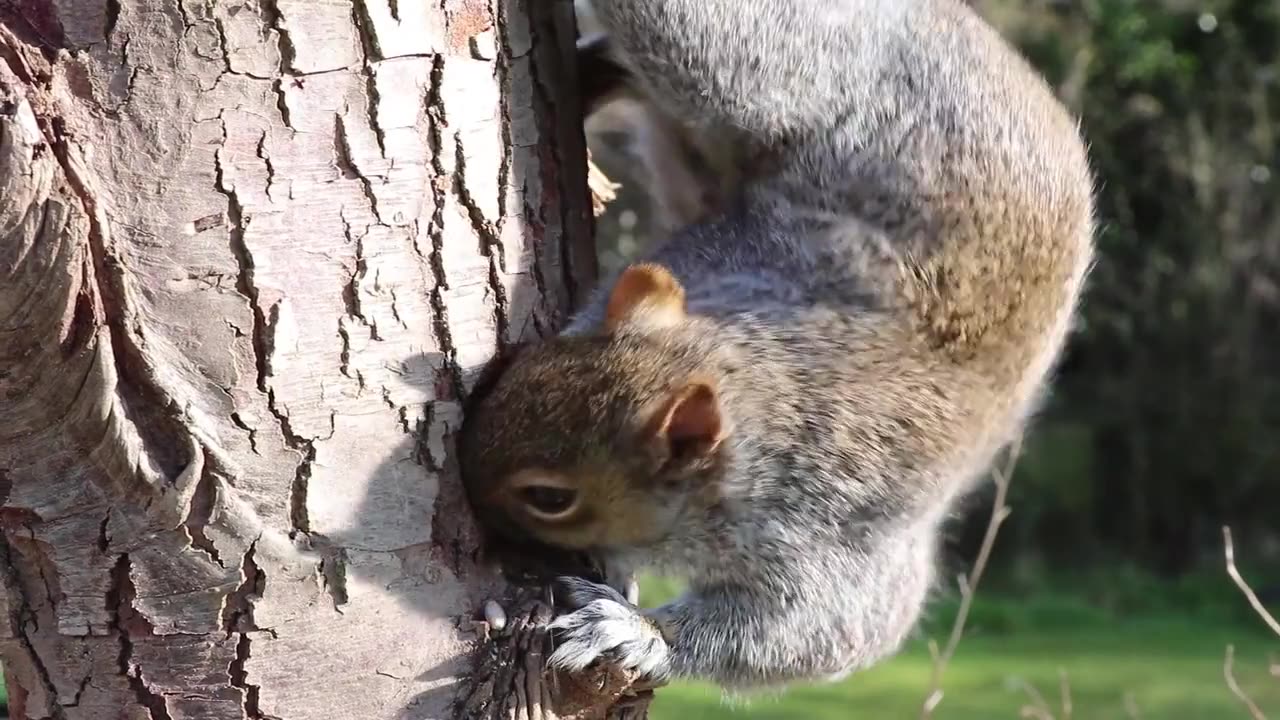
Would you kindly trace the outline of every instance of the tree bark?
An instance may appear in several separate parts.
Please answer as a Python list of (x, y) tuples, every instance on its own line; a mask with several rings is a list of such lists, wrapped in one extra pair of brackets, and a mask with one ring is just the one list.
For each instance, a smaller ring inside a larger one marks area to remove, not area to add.
[(572, 3), (567, 0), (15, 0), (0, 5), (0, 483), (4, 616), (0, 645), (14, 718), (169, 720), (499, 717), (532, 702), (542, 632), (515, 615), (502, 643), (477, 645), (475, 612), (488, 596), (510, 597), (510, 589), (477, 562), (478, 537), (458, 486), (452, 444), (463, 400), (481, 368), (502, 345), (552, 332), (595, 278), (581, 121), (574, 88)]

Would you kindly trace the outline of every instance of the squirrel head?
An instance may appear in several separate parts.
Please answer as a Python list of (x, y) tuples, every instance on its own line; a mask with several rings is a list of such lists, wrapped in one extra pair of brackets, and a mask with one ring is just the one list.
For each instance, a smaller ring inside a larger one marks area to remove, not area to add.
[(591, 334), (558, 337), (518, 351), (489, 387), (472, 394), (459, 439), (462, 476), (473, 508), (486, 529), (508, 540), (533, 541), (564, 549), (585, 550), (640, 546), (663, 540), (690, 504), (714, 495), (730, 428), (722, 407), (715, 375), (704, 370), (705, 360), (676, 339), (685, 318), (683, 288), (664, 267), (640, 263), (626, 269), (612, 288), (601, 329)]

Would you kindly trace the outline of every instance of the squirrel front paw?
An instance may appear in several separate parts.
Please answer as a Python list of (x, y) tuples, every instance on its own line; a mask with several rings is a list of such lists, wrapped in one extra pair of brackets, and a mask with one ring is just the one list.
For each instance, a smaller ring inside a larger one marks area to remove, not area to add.
[(558, 637), (558, 644), (548, 661), (550, 666), (571, 671), (582, 670), (600, 657), (625, 670), (634, 670), (650, 680), (665, 681), (670, 673), (670, 649), (658, 626), (639, 609), (611, 587), (577, 578), (563, 577), (556, 581), (556, 602), (576, 609), (556, 619), (549, 627)]

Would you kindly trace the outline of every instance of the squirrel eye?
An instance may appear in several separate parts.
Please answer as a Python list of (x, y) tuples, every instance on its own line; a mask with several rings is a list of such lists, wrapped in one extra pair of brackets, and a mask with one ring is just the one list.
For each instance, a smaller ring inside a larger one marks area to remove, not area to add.
[(569, 488), (540, 485), (530, 485), (520, 489), (519, 493), (521, 498), (535, 514), (548, 518), (555, 518), (563, 515), (572, 509), (577, 499), (577, 491)]

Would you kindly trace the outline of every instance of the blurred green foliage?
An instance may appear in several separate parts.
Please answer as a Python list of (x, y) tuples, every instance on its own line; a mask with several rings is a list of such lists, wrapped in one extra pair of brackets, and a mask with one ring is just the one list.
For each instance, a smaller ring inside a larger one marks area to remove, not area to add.
[[(1002, 560), (1061, 569), (1132, 562), (1164, 575), (1181, 575), (1206, 565), (1221, 570), (1221, 524), (1232, 524), (1240, 542), (1275, 568), (1280, 551), (1280, 256), (1280, 3), (1270, 0), (1086, 0), (1074, 2), (991, 0), (978, 5), (1028, 56), (1080, 118), (1099, 181), (1099, 256), (1053, 398), (1029, 443), (1012, 493), (1015, 510), (1004, 531)], [(970, 547), (978, 529), (963, 530)]]

